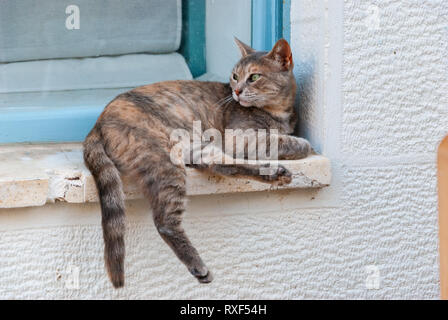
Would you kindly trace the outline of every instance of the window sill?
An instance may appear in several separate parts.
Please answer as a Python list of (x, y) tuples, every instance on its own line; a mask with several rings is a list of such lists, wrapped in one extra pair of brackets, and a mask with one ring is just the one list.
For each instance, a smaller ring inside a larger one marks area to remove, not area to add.
[[(83, 163), (81, 143), (71, 143), (69, 144), (53, 144), (29, 145), (21, 144), (0, 146), (0, 204), (0, 208), (12, 208), (36, 206), (40, 206), (58, 201), (70, 203), (98, 202), (95, 184), (91, 175)], [(288, 161), (281, 161), (281, 164), (288, 168), (293, 174), (293, 182), (286, 186), (276, 187), (263, 183), (246, 179), (214, 176), (192, 169), (187, 169), (187, 195), (202, 195), (222, 193), (234, 193), (258, 191), (267, 191), (279, 189), (304, 188), (320, 188), (330, 185), (331, 171), (329, 160), (323, 156), (315, 155), (302, 160)], [(135, 185), (124, 179), (125, 192), (127, 200), (143, 198)]]

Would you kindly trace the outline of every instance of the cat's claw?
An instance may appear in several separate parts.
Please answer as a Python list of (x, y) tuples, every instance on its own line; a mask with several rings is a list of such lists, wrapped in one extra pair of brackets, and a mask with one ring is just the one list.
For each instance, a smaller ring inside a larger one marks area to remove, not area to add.
[(209, 270), (205, 276), (200, 276), (196, 277), (199, 282), (202, 283), (208, 283), (212, 282), (213, 278), (213, 276), (211, 272)]
[(208, 283), (212, 282), (213, 278), (213, 276), (211, 272), (204, 266), (205, 267), (199, 268), (202, 270), (198, 270), (198, 268), (194, 268), (190, 269), (191, 274), (196, 277), (199, 282), (202, 283)]
[(283, 166), (279, 166), (276, 173), (277, 177), (276, 181), (275, 183), (280, 186), (291, 183), (292, 179), (292, 175), (290, 171), (284, 167)]
[(280, 165), (274, 168), (270, 168), (269, 165), (264, 168), (266, 170), (271, 170), (270, 174), (262, 175), (263, 180), (270, 183), (274, 185), (280, 186), (291, 183), (292, 179), (292, 175), (290, 171), (284, 167), (285, 166)]

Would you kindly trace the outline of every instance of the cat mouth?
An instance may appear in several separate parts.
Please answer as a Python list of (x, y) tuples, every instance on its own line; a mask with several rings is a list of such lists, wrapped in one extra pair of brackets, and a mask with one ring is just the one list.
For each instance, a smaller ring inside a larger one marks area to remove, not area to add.
[(235, 100), (241, 104), (239, 105), (246, 107), (250, 107), (251, 105), (250, 101), (249, 100), (245, 100), (244, 98), (239, 97), (236, 99)]
[(239, 99), (239, 101), (240, 105), (241, 105), (245, 107), (250, 107), (251, 105), (252, 104), (248, 101), (241, 99)]
[(244, 107), (248, 107), (252, 106), (251, 102), (243, 97), (239, 96), (238, 96), (233, 93), (232, 95), (234, 100), (237, 102), (239, 102), (240, 105)]

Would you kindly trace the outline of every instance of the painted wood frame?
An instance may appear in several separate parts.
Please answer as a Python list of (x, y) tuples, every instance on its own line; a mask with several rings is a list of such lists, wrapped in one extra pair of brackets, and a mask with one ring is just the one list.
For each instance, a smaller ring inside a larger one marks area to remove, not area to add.
[(446, 137), (440, 145), (438, 152), (438, 198), (439, 220), (439, 243), (440, 265), (440, 276), (441, 298), (448, 301), (448, 137)]
[(194, 78), (206, 73), (206, 56), (205, 23), (206, 7), (205, 0), (182, 0), (182, 34), (181, 43), (179, 51), (184, 57), (191, 72)]
[(291, 0), (252, 0), (252, 47), (257, 50), (266, 51), (270, 50), (278, 39), (285, 38), (289, 43), (290, 39), (290, 14)]

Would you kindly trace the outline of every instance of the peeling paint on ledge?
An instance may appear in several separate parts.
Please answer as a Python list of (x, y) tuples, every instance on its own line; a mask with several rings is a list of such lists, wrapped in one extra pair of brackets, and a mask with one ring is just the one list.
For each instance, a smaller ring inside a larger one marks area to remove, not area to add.
[[(83, 161), (81, 144), (52, 144), (48, 145), (16, 145), (0, 147), (0, 161), (3, 165), (0, 169), (0, 208), (10, 208), (36, 206), (40, 206), (58, 201), (70, 203), (81, 203), (98, 201), (97, 193), (94, 181), (90, 173), (84, 165)], [(247, 179), (215, 176), (193, 169), (187, 168), (187, 195), (202, 195), (222, 193), (234, 193), (258, 191), (270, 191), (280, 189), (303, 188), (320, 188), (330, 185), (331, 171), (329, 159), (315, 155), (305, 159), (292, 161), (279, 161), (294, 174), (292, 183), (286, 186), (279, 187)], [(123, 179), (125, 193), (127, 200), (143, 198), (137, 186), (125, 177)]]

